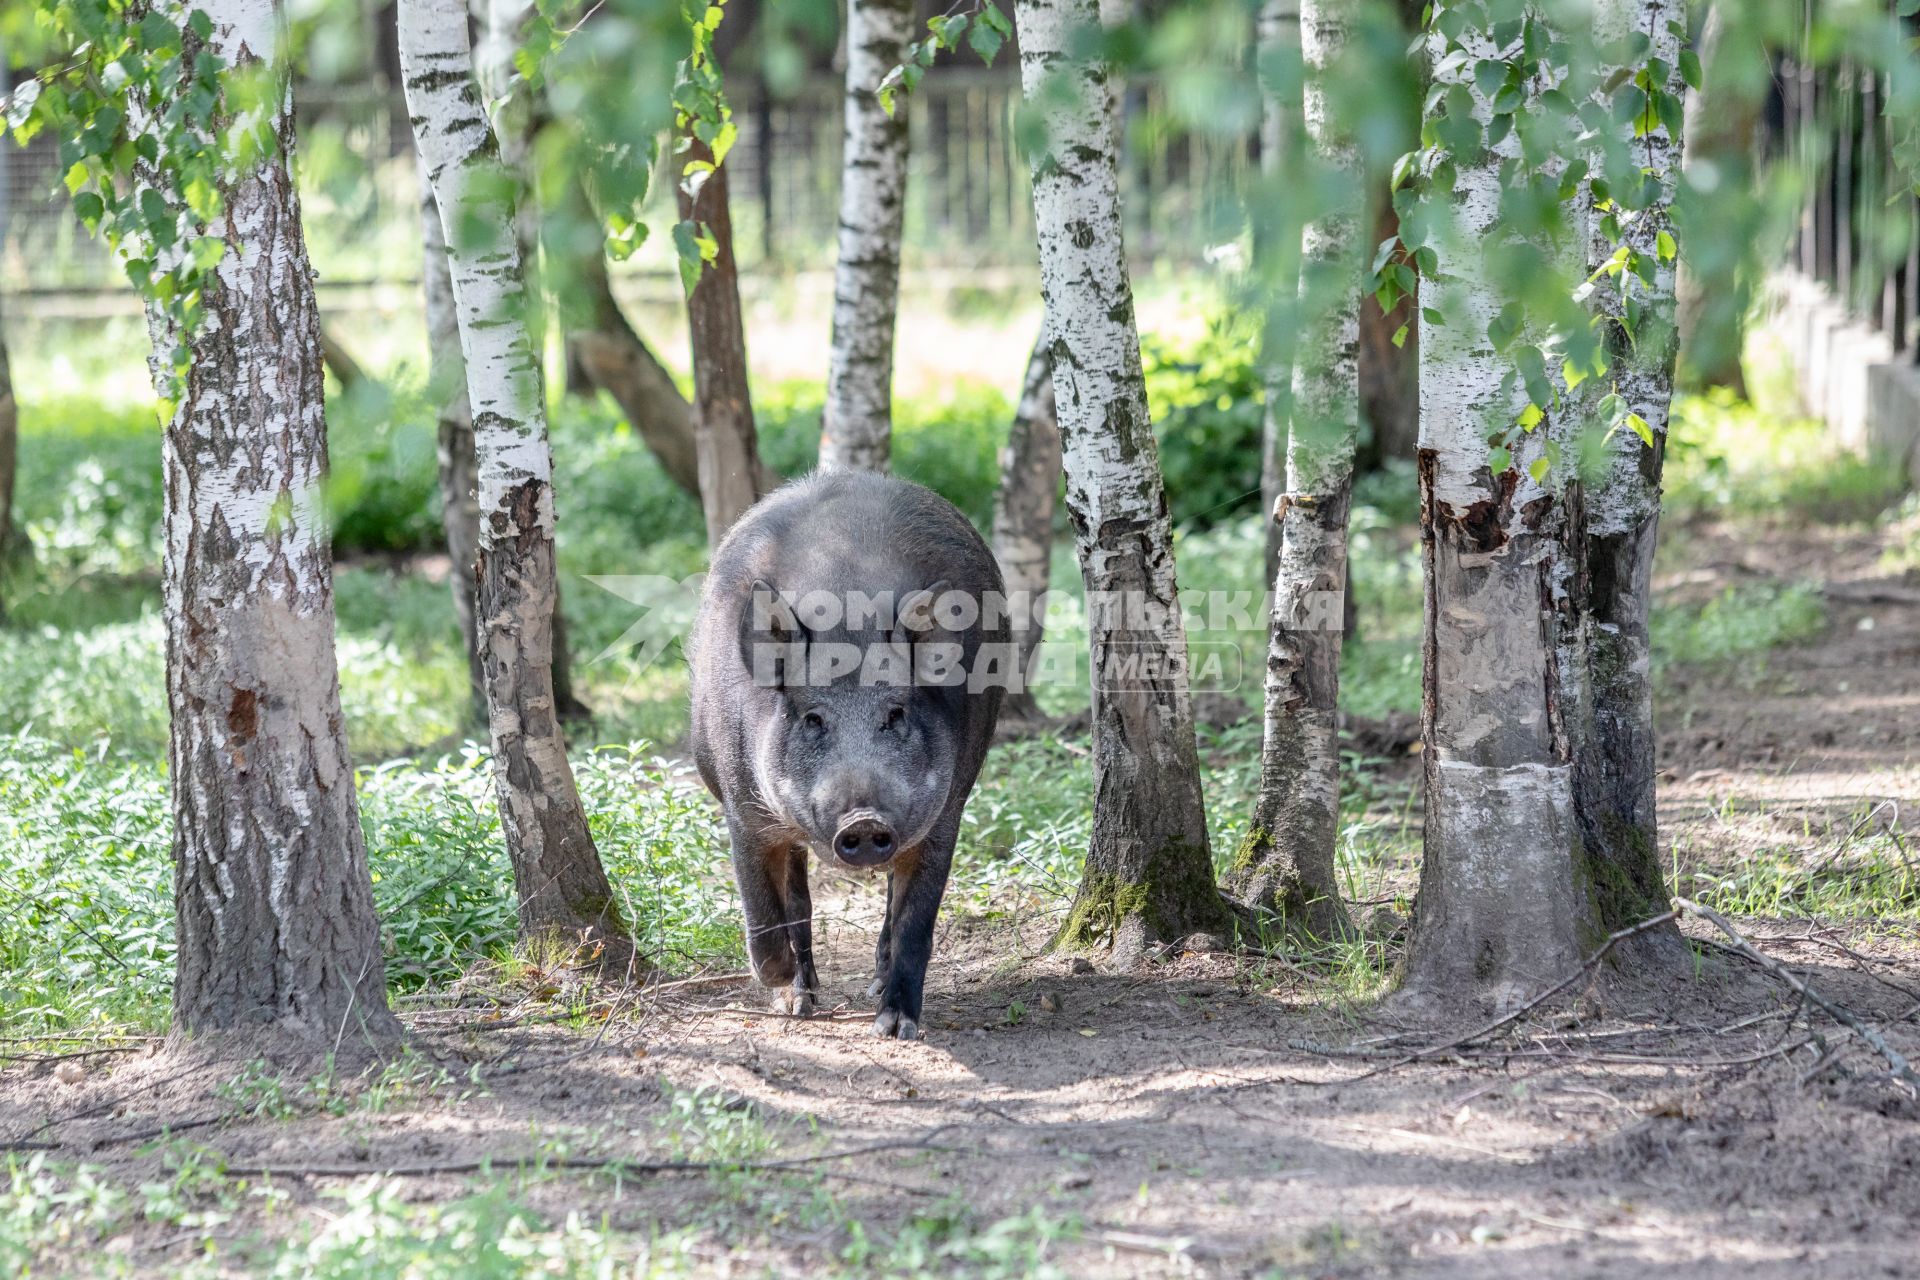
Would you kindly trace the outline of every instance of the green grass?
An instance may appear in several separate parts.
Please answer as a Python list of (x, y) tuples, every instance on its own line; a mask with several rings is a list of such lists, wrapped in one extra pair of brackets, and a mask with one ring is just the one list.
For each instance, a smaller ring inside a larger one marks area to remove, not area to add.
[(1899, 467), (1837, 449), (1826, 426), (1779, 405), (1756, 406), (1737, 400), (1723, 389), (1703, 395), (1682, 396), (1676, 401), (1665, 469), (1666, 511), (1681, 518), (1703, 515), (1736, 516), (1751, 520), (1838, 524), (1869, 522), (1897, 502), (1905, 486)]
[[(671, 1226), (644, 1187), (615, 1168), (588, 1176), (555, 1169), (558, 1158), (603, 1149), (598, 1134), (533, 1132), (535, 1155), (468, 1181), (466, 1193), (422, 1203), (398, 1180), (369, 1177), (321, 1193), (317, 1212), (302, 1213), (272, 1179), (230, 1174), (218, 1150), (177, 1138), (158, 1144), (159, 1170), (135, 1189), (117, 1185), (94, 1166), (11, 1156), (0, 1176), (0, 1270), (23, 1275), (86, 1251), (98, 1276), (135, 1274), (128, 1257), (99, 1246), (137, 1227), (199, 1248), (179, 1276), (245, 1274), (318, 1280), (325, 1278), (601, 1277), (615, 1274), (665, 1278), (711, 1274), (716, 1253), (767, 1266), (804, 1249), (806, 1274), (846, 1278), (1006, 1280), (1064, 1278), (1057, 1253), (1083, 1234), (1077, 1215), (1044, 1203), (998, 1218), (957, 1200), (941, 1199), (898, 1214), (846, 1206), (821, 1176), (754, 1170), (754, 1163), (780, 1157), (814, 1136), (794, 1121), (771, 1122), (718, 1092), (670, 1089), (651, 1126), (620, 1136), (632, 1159), (710, 1162), (699, 1210)], [(322, 1109), (341, 1115), (380, 1109), (395, 1087), (420, 1095), (453, 1087), (443, 1074), (403, 1066), (396, 1087), (393, 1067), (344, 1084), (325, 1077), (290, 1083), (256, 1061), (221, 1087), (221, 1096), (238, 1109), (270, 1124)], [(560, 1179), (579, 1184), (567, 1194), (616, 1204), (629, 1225), (616, 1228), (604, 1214), (543, 1215), (532, 1203)]]

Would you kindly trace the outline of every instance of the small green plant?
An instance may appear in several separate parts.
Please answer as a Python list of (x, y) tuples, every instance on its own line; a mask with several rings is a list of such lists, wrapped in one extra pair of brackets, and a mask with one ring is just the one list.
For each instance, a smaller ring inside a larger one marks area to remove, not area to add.
[(293, 1118), (298, 1112), (293, 1100), (288, 1094), (284, 1081), (265, 1059), (254, 1059), (238, 1074), (215, 1087), (215, 1094), (230, 1104), (238, 1114), (257, 1119), (284, 1120)]

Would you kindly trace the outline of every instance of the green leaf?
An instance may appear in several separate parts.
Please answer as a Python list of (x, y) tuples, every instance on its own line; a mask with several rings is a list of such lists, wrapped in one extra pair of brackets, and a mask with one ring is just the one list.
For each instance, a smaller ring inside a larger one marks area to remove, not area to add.
[(690, 294), (699, 282), (705, 265), (699, 246), (697, 229), (691, 221), (682, 221), (675, 225), (672, 235), (684, 289)]
[(1397, 348), (1403, 348), (1409, 334), (1410, 324), (1402, 323), (1392, 336), (1392, 343)]
[(1517, 419), (1517, 424), (1530, 433), (1544, 418), (1544, 412), (1537, 404), (1529, 403), (1522, 411)]
[(1490, 471), (1496, 476), (1504, 473), (1512, 466), (1512, 455), (1510, 450), (1504, 447), (1497, 447), (1490, 452), (1488, 464)]
[(983, 23), (971, 28), (968, 34), (968, 44), (986, 65), (992, 65), (1006, 38), (987, 24)]
[(1658, 234), (1656, 240), (1657, 253), (1661, 262), (1672, 262), (1677, 255), (1677, 245), (1675, 239), (1669, 231), (1663, 229)]
[(1544, 483), (1551, 467), (1549, 459), (1545, 457), (1535, 458), (1528, 468), (1529, 474), (1536, 483)]
[(101, 197), (94, 192), (86, 191), (75, 195), (73, 203), (74, 211), (84, 225), (91, 230), (97, 230), (104, 211), (104, 207)]
[(1651, 427), (1646, 420), (1636, 413), (1629, 413), (1625, 420), (1626, 424), (1647, 446), (1652, 447), (1654, 443), (1654, 435)]

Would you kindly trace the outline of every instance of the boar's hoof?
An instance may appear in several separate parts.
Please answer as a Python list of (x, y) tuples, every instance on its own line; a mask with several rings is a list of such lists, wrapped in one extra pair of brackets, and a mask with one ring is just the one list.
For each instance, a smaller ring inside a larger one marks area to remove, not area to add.
[(880, 1012), (874, 1022), (874, 1033), (883, 1038), (896, 1038), (909, 1041), (919, 1039), (919, 1030), (915, 1020), (891, 1009), (885, 1009)]
[(886, 981), (884, 976), (877, 976), (866, 991), (869, 999), (879, 1000), (885, 989)]
[(777, 992), (771, 1000), (772, 1012), (800, 1017), (809, 1017), (814, 1012), (815, 1004), (813, 993), (804, 989), (786, 988)]

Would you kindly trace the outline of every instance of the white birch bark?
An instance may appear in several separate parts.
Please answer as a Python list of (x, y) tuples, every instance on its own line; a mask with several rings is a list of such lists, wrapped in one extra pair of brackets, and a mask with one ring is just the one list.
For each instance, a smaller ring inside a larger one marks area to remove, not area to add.
[[(319, 320), (289, 161), (295, 140), (291, 90), (278, 46), (284, 31), (279, 5), (239, 0), (197, 0), (213, 23), (207, 49), (230, 67), (267, 62), (280, 90), (267, 107), (280, 149), (229, 180), (224, 209), (207, 233), (225, 238), (229, 250), (203, 286), (203, 321), (190, 336), (187, 382), (162, 435), (166, 510), (164, 578), (176, 906), (175, 1027), (185, 1034), (263, 1030), (321, 1044), (398, 1034), (386, 1004), (383, 961), (338, 690), (330, 541), (324, 509), (327, 457)], [(156, 385), (165, 389), (170, 356), (184, 336), (158, 305), (149, 308)], [(186, 5), (168, 4), (167, 15), (185, 26)], [(166, 105), (142, 101), (133, 109), (150, 117)]]
[(1068, 946), (1109, 940), (1124, 959), (1152, 943), (1226, 925), (1226, 910), (1214, 886), (1184, 662), (1187, 642), (1177, 601), (1171, 528), (1146, 399), (1119, 213), (1110, 69), (1072, 53), (1101, 16), (1095, 0), (1024, 0), (1016, 6), (1024, 94), (1045, 123), (1046, 146), (1032, 157), (1033, 201), (1067, 494), (1088, 600), (1093, 681), (1095, 823), (1083, 881), (1061, 940)]
[[(1560, 670), (1557, 593), (1563, 587), (1569, 520), (1559, 492), (1534, 482), (1526, 468), (1542, 454), (1546, 427), (1527, 435), (1506, 472), (1490, 473), (1488, 435), (1512, 423), (1527, 401), (1524, 391), (1504, 389), (1505, 362), (1488, 344), (1488, 327), (1503, 305), (1502, 292), (1481, 253), (1501, 209), (1501, 162), (1517, 145), (1512, 135), (1477, 158), (1459, 157), (1454, 191), (1440, 192), (1439, 273), (1421, 281), (1421, 303), (1439, 308), (1446, 320), (1425, 330), (1420, 351), (1421, 396), (1420, 463), (1426, 615), (1423, 726), (1426, 782), (1424, 856), (1407, 973), (1410, 988), (1441, 999), (1481, 997), (1505, 1007), (1561, 977), (1579, 963), (1592, 920), (1573, 807), (1573, 773)], [(1473, 83), (1473, 64), (1502, 53), (1484, 32), (1465, 36), (1468, 58), (1448, 68), (1441, 38), (1432, 37), (1439, 85), (1465, 85), (1484, 124), (1489, 104)]]
[(914, 7), (910, 0), (847, 0), (845, 125), (831, 357), (819, 458), (821, 469), (889, 470), (891, 434), (891, 387), (909, 137), (907, 113), (890, 116), (880, 106), (875, 90), (887, 73), (902, 62), (904, 48), (913, 33)]
[(1236, 861), (1233, 886), (1251, 905), (1281, 913), (1289, 925), (1321, 938), (1351, 931), (1334, 872), (1339, 820), (1338, 682), (1344, 623), (1348, 517), (1358, 428), (1358, 356), (1364, 214), (1363, 173), (1358, 147), (1329, 113), (1327, 86), (1350, 36), (1351, 8), (1328, 0), (1305, 0), (1300, 9), (1300, 38), (1306, 72), (1302, 102), (1306, 131), (1318, 161), (1334, 176), (1331, 203), (1308, 222), (1302, 236), (1300, 313), (1306, 320), (1294, 359), (1287, 454), (1287, 489), (1274, 516), (1282, 528), (1280, 565), (1275, 575), (1265, 676), (1261, 780), (1253, 821)]
[[(586, 823), (560, 729), (553, 679), (553, 632), (556, 586), (551, 465), (540, 370), (530, 332), (512, 196), (475, 86), (466, 12), (459, 0), (402, 0), (399, 9), (400, 53), (410, 115), (445, 233), (475, 436), (479, 525), (477, 598), (493, 760), (503, 831), (514, 868), (522, 937), (552, 933), (606, 947), (616, 960), (626, 952), (625, 933)], [(461, 240), (467, 227), (492, 231), (481, 244)]]
[[(1659, 237), (1670, 228), (1680, 142), (1662, 125), (1637, 138), (1629, 121), (1615, 140), (1635, 174), (1642, 171), (1657, 178), (1657, 195), (1644, 209), (1620, 213), (1626, 244), (1656, 263), (1650, 285), (1630, 271), (1596, 286), (1589, 299), (1598, 310), (1611, 360), (1610, 376), (1584, 383), (1581, 403), (1590, 408), (1610, 389), (1650, 427), (1652, 445), (1624, 427), (1606, 438), (1598, 472), (1588, 478), (1584, 499), (1586, 526), (1584, 590), (1579, 609), (1587, 689), (1580, 731), (1576, 801), (1601, 924), (1610, 933), (1668, 910), (1668, 896), (1659, 855), (1654, 788), (1657, 739), (1654, 732), (1649, 619), (1652, 568), (1658, 531), (1661, 475), (1677, 357), (1676, 262), (1659, 260)], [(1623, 48), (1635, 32), (1650, 39), (1648, 55), (1672, 69), (1666, 90), (1677, 95), (1685, 91), (1678, 68), (1681, 39), (1674, 26), (1687, 20), (1683, 0), (1602, 0), (1595, 10), (1595, 34), (1602, 49)], [(1589, 198), (1589, 271), (1598, 269), (1616, 250)], [(1639, 325), (1632, 335), (1624, 329), (1625, 291), (1638, 305)], [(1680, 947), (1677, 926), (1636, 941)], [(1607, 172), (1604, 148), (1591, 159), (1594, 173)], [(1631, 174), (1617, 174), (1611, 191), (1626, 192)], [(1591, 422), (1588, 431), (1605, 431), (1607, 423)]]

